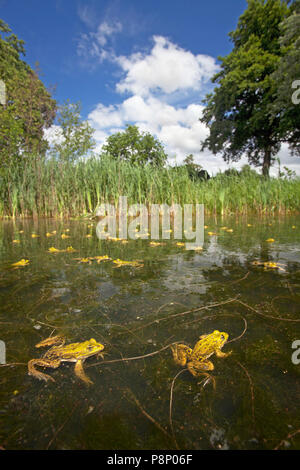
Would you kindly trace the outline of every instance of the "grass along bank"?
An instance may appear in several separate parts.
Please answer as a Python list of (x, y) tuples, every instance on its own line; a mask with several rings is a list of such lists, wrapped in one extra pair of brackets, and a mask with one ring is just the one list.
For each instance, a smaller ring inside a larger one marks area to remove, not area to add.
[(72, 163), (53, 160), (30, 159), (24, 161), (17, 167), (11, 167), (0, 175), (0, 217), (67, 217), (82, 216), (93, 212), (100, 203), (107, 202), (117, 205), (119, 196), (127, 196), (129, 204), (136, 203), (153, 204), (164, 203), (169, 204), (204, 203), (206, 213), (227, 214), (235, 212), (243, 214), (250, 213), (275, 213), (298, 212), (300, 207), (300, 178), (287, 179), (279, 178), (264, 178), (252, 170), (244, 171), (238, 174), (227, 174), (221, 173), (207, 181), (191, 180), (185, 166), (159, 168), (148, 165), (140, 166), (123, 161), (119, 162), (106, 155)]

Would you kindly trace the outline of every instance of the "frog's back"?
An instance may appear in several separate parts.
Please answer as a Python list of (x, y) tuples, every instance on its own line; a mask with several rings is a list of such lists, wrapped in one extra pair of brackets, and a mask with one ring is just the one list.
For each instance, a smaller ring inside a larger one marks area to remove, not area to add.
[(205, 359), (209, 358), (213, 354), (214, 354), (216, 350), (220, 350), (227, 340), (229, 334), (220, 332), (216, 330), (212, 333), (207, 335), (201, 336), (199, 341), (196, 344), (193, 351), (193, 356), (196, 360), (201, 358)]
[(212, 337), (211, 339), (211, 335), (207, 335), (207, 336), (198, 341), (195, 346), (193, 352), (193, 357), (197, 359), (201, 358), (205, 359), (211, 356), (215, 351), (217, 347), (217, 343)]

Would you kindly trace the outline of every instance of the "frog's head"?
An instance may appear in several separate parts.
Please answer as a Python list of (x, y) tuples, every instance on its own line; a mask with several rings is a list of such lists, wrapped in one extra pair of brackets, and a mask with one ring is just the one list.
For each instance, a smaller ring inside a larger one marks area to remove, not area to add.
[(228, 333), (224, 332), (221, 332), (217, 330), (215, 330), (212, 334), (212, 335), (217, 343), (222, 347), (227, 341), (229, 336)]
[(104, 349), (104, 345), (100, 343), (99, 343), (93, 338), (91, 338), (91, 339), (82, 344), (84, 344), (84, 348), (88, 355), (92, 355), (97, 354), (103, 350)]

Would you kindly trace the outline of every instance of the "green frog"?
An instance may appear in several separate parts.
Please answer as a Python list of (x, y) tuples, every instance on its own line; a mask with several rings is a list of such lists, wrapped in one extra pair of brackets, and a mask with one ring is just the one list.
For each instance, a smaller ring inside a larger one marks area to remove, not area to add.
[(104, 345), (103, 345), (92, 338), (84, 342), (72, 343), (65, 346), (65, 338), (59, 335), (58, 336), (47, 338), (36, 345), (37, 348), (53, 345), (52, 346), (41, 359), (33, 359), (28, 362), (28, 373), (38, 379), (48, 381), (48, 380), (55, 381), (52, 377), (35, 369), (35, 366), (58, 368), (63, 361), (71, 362), (75, 362), (75, 367), (74, 371), (77, 376), (87, 384), (92, 384), (93, 382), (85, 375), (83, 368), (83, 363), (89, 356), (100, 355), (103, 359), (103, 354), (100, 352), (104, 349)]
[(215, 330), (213, 333), (200, 336), (199, 340), (195, 345), (193, 349), (186, 345), (182, 344), (176, 344), (171, 347), (172, 349), (174, 359), (176, 363), (182, 366), (186, 365), (191, 374), (196, 377), (202, 375), (209, 377), (209, 374), (204, 371), (210, 371), (214, 369), (214, 364), (207, 359), (215, 353), (219, 357), (225, 357), (231, 354), (231, 352), (225, 353), (221, 351), (222, 348), (227, 341), (229, 336), (228, 333)]

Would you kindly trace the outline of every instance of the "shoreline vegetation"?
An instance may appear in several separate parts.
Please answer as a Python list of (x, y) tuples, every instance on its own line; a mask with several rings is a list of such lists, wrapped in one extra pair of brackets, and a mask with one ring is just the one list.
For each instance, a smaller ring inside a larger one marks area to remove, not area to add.
[(115, 159), (105, 154), (74, 162), (63, 162), (53, 158), (31, 158), (22, 162), (22, 170), (18, 167), (10, 167), (9, 172), (0, 174), (0, 218), (32, 217), (61, 218), (93, 216), (98, 205), (102, 203), (110, 203), (117, 206), (120, 196), (127, 196), (129, 204), (140, 203), (148, 206), (152, 204), (204, 204), (206, 214), (228, 215), (233, 213), (240, 214), (283, 214), (300, 212), (300, 178), (286, 176), (265, 178), (246, 165), (240, 172), (233, 170), (218, 174), (208, 180), (191, 179), (186, 166), (164, 167), (156, 167), (152, 165), (140, 165)]

